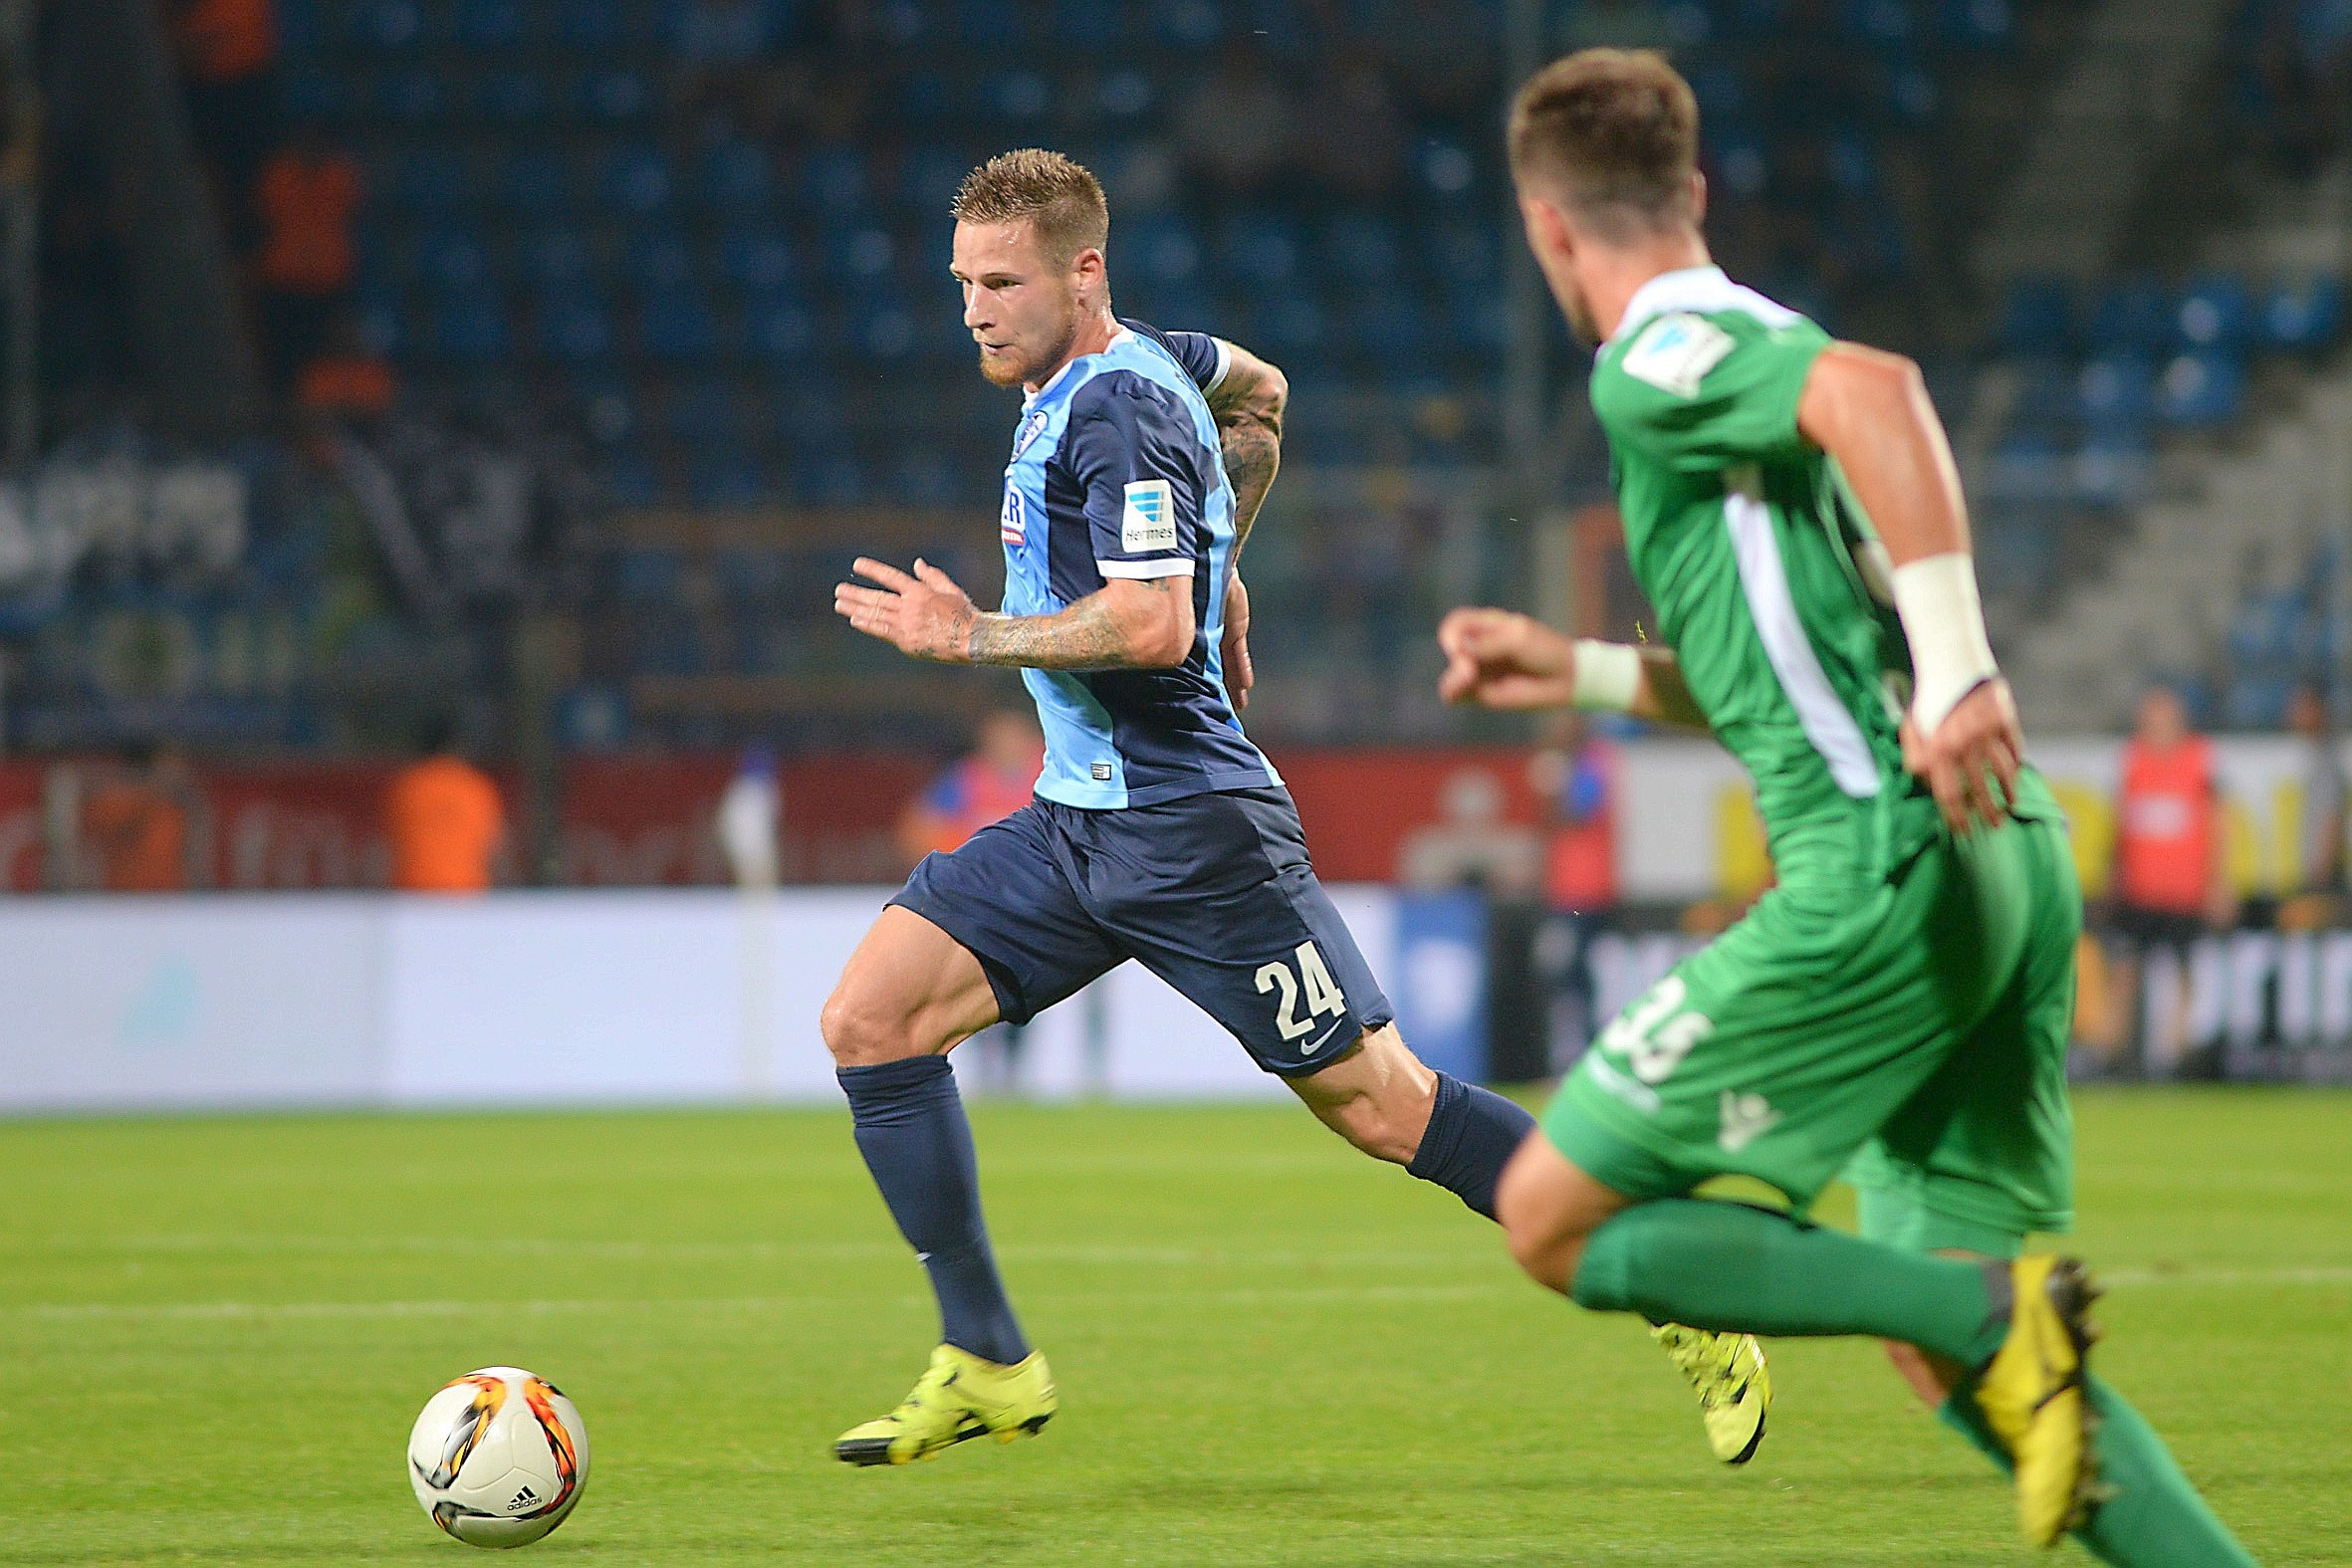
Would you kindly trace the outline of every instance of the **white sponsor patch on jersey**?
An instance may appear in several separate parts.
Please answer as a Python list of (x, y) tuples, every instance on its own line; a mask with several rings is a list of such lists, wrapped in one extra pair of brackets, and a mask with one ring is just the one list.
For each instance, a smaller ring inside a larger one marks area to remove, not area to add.
[(1624, 372), (1681, 398), (1695, 399), (1705, 376), (1736, 347), (1735, 338), (1702, 317), (1684, 312), (1660, 317), (1643, 330), (1623, 355), (1620, 364)]
[(1130, 482), (1124, 486), (1124, 504), (1121, 522), (1121, 545), (1126, 552), (1141, 552), (1176, 549), (1178, 542), (1171, 484), (1167, 479)]

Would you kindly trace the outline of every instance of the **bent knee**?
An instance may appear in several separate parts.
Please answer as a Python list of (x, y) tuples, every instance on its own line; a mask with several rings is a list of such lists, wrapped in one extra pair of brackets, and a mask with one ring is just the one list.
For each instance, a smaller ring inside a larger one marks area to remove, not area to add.
[(1534, 1281), (1563, 1294), (1569, 1291), (1589, 1231), (1573, 1211), (1557, 1202), (1527, 1160), (1517, 1155), (1504, 1169), (1496, 1194), (1496, 1212), (1513, 1257)]
[(1921, 1401), (1931, 1407), (1940, 1407), (1948, 1397), (1960, 1374), (1958, 1366), (1941, 1360), (1908, 1343), (1889, 1340), (1881, 1343), (1893, 1368)]
[(875, 1004), (872, 999), (845, 982), (834, 990), (820, 1012), (820, 1032), (838, 1067), (870, 1065), (925, 1053), (914, 1041), (911, 1020)]
[(1323, 1119), (1351, 1145), (1371, 1157), (1399, 1165), (1409, 1165), (1416, 1154), (1428, 1117), (1427, 1105), (1393, 1105), (1368, 1096), (1352, 1100), (1325, 1113)]

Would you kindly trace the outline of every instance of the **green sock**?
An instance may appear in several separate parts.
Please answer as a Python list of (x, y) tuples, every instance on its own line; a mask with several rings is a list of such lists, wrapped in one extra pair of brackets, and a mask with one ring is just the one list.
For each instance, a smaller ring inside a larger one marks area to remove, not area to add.
[[(2076, 1537), (2096, 1558), (2117, 1568), (2253, 1568), (2253, 1560), (2223, 1525), (2181, 1471), (2160, 1437), (2126, 1401), (2094, 1374), (2086, 1380), (2091, 1406), (2100, 1420), (2095, 1446), (2101, 1468), (2101, 1484), (2111, 1493)], [(1957, 1392), (1939, 1409), (1939, 1417), (2005, 1471), (2012, 1468), (2010, 1458), (1991, 1433), (1973, 1397), (1965, 1389)]]
[(1920, 1255), (1805, 1224), (1784, 1215), (1731, 1203), (1693, 1199), (1639, 1203), (1607, 1221), (1591, 1234), (1572, 1283), (1573, 1299), (1592, 1310), (1640, 1312), (1652, 1319), (1706, 1329), (1807, 1337), (1865, 1335), (1908, 1342), (1976, 1368), (1989, 1359), (2003, 1337), (2005, 1313), (1997, 1310), (1984, 1268), (1977, 1262)]

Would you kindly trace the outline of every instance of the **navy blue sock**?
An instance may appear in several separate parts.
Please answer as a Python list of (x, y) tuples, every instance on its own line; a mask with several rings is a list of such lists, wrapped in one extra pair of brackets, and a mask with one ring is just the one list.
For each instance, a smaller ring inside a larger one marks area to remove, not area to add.
[(1535, 1122), (1529, 1113), (1506, 1097), (1438, 1072), (1435, 1105), (1417, 1151), (1407, 1168), (1410, 1175), (1452, 1190), (1470, 1209), (1490, 1219), (1495, 1218), (1495, 1193), (1502, 1170)]
[(927, 1270), (940, 1307), (944, 1340), (987, 1360), (1010, 1366), (1031, 1354), (999, 1277), (981, 1210), (974, 1144), (948, 1059), (933, 1055), (837, 1069), (836, 1075), (851, 1105), (856, 1143), (891, 1214)]

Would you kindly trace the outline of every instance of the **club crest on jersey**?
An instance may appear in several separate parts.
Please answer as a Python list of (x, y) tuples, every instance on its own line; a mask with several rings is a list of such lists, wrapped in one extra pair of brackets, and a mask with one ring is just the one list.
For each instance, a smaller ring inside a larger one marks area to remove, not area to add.
[(1026, 544), (1026, 525), (1025, 510), (1021, 492), (1009, 485), (1005, 492), (1000, 522), (1000, 536), (1003, 544), (1019, 547)]
[(1050, 420), (1050, 411), (1040, 410), (1031, 415), (1019, 428), (1013, 448), (1013, 456), (1017, 461), (1045, 430)]
[(1641, 332), (1619, 361), (1625, 373), (1684, 399), (1696, 398), (1704, 378), (1736, 345), (1735, 338), (1702, 317), (1682, 312), (1661, 317)]

